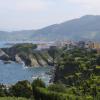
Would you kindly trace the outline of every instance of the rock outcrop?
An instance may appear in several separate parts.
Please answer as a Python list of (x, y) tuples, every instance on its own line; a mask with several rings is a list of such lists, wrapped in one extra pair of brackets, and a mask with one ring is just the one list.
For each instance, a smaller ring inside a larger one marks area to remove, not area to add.
[(5, 52), (0, 49), (0, 60), (6, 60), (6, 61), (10, 60), (10, 58)]
[(0, 49), (0, 60), (8, 61), (9, 60), (14, 61), (18, 63), (20, 63), (25, 62), (23, 63), (27, 66), (31, 66), (29, 67), (34, 66), (43, 66), (52, 65), (52, 58), (48, 52), (47, 48), (46, 50), (36, 50), (36, 47), (35, 49), (33, 44), (18, 44), (10, 48), (4, 48)]

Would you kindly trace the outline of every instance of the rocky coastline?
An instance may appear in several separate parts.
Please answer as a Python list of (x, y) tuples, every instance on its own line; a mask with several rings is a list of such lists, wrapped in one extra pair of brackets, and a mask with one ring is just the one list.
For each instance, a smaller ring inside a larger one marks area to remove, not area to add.
[(9, 48), (1, 48), (0, 51), (0, 60), (2, 60), (6, 63), (11, 62), (9, 61), (13, 61), (19, 63), (24, 63), (25, 65), (26, 66), (31, 67), (42, 66), (46, 66), (53, 65), (52, 60), (53, 59), (51, 55), (49, 54), (48, 49), (43, 50), (39, 50), (35, 49), (38, 47), (36, 45), (32, 44), (24, 43), (26, 44), (17, 44)]

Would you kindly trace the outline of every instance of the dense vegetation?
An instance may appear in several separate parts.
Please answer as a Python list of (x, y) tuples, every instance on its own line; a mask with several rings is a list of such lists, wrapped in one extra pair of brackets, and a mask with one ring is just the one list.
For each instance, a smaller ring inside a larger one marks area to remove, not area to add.
[(19, 97), (21, 98), (13, 97), (0, 97), (0, 100), (32, 100), (30, 99), (23, 98)]
[[(26, 81), (20, 81), (14, 85), (11, 86), (7, 88), (7, 86), (1, 84), (0, 87), (0, 96), (3, 97), (9, 96), (10, 97), (22, 97), (33, 100), (33, 98), (36, 100), (100, 100), (100, 54), (95, 50), (90, 49), (82, 48), (75, 47), (70, 49), (70, 50), (65, 47), (64, 47), (61, 54), (59, 53), (54, 53), (53, 51), (58, 52), (54, 50), (49, 52), (53, 56), (54, 60), (55, 67), (53, 79), (53, 83), (48, 86), (46, 86), (44, 82), (40, 79), (37, 79), (35, 80), (31, 83), (25, 80)], [(9, 98), (8, 100), (10, 100)], [(57, 55), (58, 54), (60, 55)]]
[[(89, 49), (83, 48), (74, 47), (73, 49), (67, 50), (64, 52), (63, 53), (60, 58), (59, 62), (57, 62), (55, 70), (54, 81), (54, 83), (61, 83), (65, 84), (68, 92), (72, 92), (70, 93), (73, 94), (77, 96), (82, 96), (90, 98), (94, 100), (94, 99), (98, 100), (100, 99), (100, 56), (98, 52), (97, 54), (97, 51), (93, 49)], [(98, 97), (99, 99), (97, 99)]]

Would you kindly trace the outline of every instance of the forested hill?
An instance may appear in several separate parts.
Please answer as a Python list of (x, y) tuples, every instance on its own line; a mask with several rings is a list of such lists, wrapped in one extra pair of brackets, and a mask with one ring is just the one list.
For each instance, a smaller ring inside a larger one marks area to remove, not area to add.
[(64, 22), (65, 23), (55, 24), (38, 30), (26, 30), (18, 31), (8, 32), (0, 31), (0, 40), (14, 40), (12, 41), (19, 40), (44, 40), (48, 41), (49, 39), (49, 41), (54, 40), (69, 39), (74, 40), (87, 39), (98, 40), (99, 42), (100, 38), (100, 17), (99, 15), (95, 16), (97, 15), (88, 15), (84, 16), (80, 18), (78, 18)]
[[(53, 82), (56, 83), (62, 83), (66, 85), (68, 90), (70, 91), (71, 90), (77, 95), (83, 95), (88, 96), (95, 97), (100, 94), (100, 54), (98, 54), (96, 50), (92, 50), (81, 48), (75, 48), (71, 50), (68, 50), (62, 54), (60, 59), (56, 66), (54, 75), (54, 79)], [(95, 100), (99, 100), (100, 98), (98, 99), (92, 99)], [(90, 100), (92, 100), (91, 98)]]

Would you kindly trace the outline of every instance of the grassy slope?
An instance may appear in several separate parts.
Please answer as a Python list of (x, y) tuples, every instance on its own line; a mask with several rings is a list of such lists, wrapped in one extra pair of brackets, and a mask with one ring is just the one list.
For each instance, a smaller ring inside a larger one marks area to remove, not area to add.
[(31, 100), (29, 99), (22, 98), (18, 97), (20, 98), (12, 97), (0, 97), (0, 100)]

